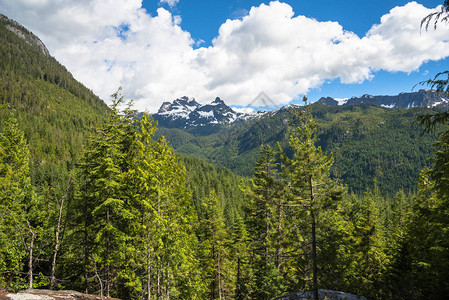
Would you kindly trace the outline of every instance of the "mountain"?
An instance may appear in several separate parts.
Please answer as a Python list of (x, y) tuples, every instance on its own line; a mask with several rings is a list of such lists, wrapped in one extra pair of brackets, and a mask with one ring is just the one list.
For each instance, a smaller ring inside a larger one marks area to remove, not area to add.
[[(59, 63), (51, 56), (38, 38), (19, 24), (2, 16), (0, 23), (0, 102), (10, 109), (0, 110), (0, 118), (5, 118), (11, 111), (17, 117), (30, 146), (32, 179), (36, 186), (67, 176), (90, 133), (106, 119), (109, 110), (106, 104), (80, 83)], [(338, 177), (355, 192), (363, 192), (377, 178), (380, 187), (387, 192), (413, 189), (420, 170), (428, 164), (427, 159), (431, 154), (431, 145), (436, 138), (428, 135), (421, 136), (421, 129), (415, 124), (416, 117), (443, 106), (436, 104), (447, 101), (432, 92), (421, 90), (415, 93), (404, 93), (397, 96), (367, 96), (350, 98), (343, 106), (324, 105), (322, 99), (313, 105), (313, 112), (322, 126), (319, 133), (320, 145), (325, 151), (333, 152), (335, 157), (334, 176)], [(193, 99), (183, 97), (172, 102), (165, 102), (153, 117), (159, 122), (158, 136), (164, 135), (178, 152), (203, 159), (215, 165), (225, 167), (240, 175), (251, 176), (261, 143), (275, 146), (278, 141), (285, 147), (288, 122), (292, 116), (292, 111), (301, 107), (290, 105), (269, 113), (243, 114), (231, 108), (218, 98), (207, 104), (201, 104)], [(389, 109), (366, 103), (377, 99), (377, 104), (390, 107), (426, 106), (407, 109)], [(337, 100), (328, 98), (329, 104), (338, 104)], [(354, 105), (347, 105), (358, 101), (365, 103)]]
[(399, 95), (389, 96), (374, 96), (366, 94), (359, 97), (354, 97), (347, 99), (341, 99), (329, 97), (322, 97), (316, 102), (323, 103), (335, 106), (341, 106), (365, 103), (371, 103), (379, 105), (386, 108), (401, 108), (424, 107), (432, 108), (433, 107), (438, 107), (444, 109), (449, 109), (449, 99), (441, 96), (434, 91), (421, 89), (417, 92), (407, 93), (400, 93)]
[[(25, 135), (31, 155), (30, 161), (31, 179), (38, 192), (52, 189), (65, 189), (69, 175), (73, 170), (87, 140), (106, 120), (110, 111), (107, 105), (91, 91), (74, 79), (64, 66), (53, 57), (39, 38), (16, 22), (0, 14), (0, 107), (4, 106), (0, 111), (0, 133), (2, 129), (2, 121), (13, 114)], [(193, 157), (180, 157), (188, 170), (187, 184), (192, 193), (194, 202), (198, 205), (207, 197), (211, 188), (219, 192), (220, 200), (229, 207), (239, 207), (242, 196), (238, 185), (242, 179), (224, 168), (219, 168)], [(211, 110), (219, 122), (226, 122), (225, 117), (237, 118), (242, 116), (231, 109), (218, 99), (207, 105), (201, 105), (192, 99), (182, 98), (172, 104), (167, 103), (162, 106), (160, 112), (193, 111), (192, 118), (207, 112)], [(51, 199), (54, 195), (46, 196)]]
[[(320, 125), (318, 136), (318, 144), (327, 153), (333, 152), (335, 161), (332, 171), (334, 176), (339, 178), (343, 183), (348, 185), (350, 192), (362, 193), (372, 186), (376, 179), (381, 190), (388, 194), (393, 194), (399, 190), (410, 191), (415, 190), (420, 171), (429, 164), (428, 157), (432, 156), (432, 146), (436, 137), (427, 133), (422, 134), (423, 129), (417, 125), (416, 118), (420, 115), (437, 111), (436, 108), (417, 107), (408, 109), (390, 109), (369, 103), (341, 106), (332, 106), (321, 103), (313, 103), (312, 110)], [(177, 128), (169, 128), (159, 127), (155, 135), (164, 135), (177, 152), (203, 159), (215, 165), (223, 166), (241, 176), (252, 176), (255, 162), (261, 145), (270, 145), (275, 149), (277, 141), (288, 152), (288, 123), (293, 117), (293, 111), (302, 110), (300, 106), (290, 105), (257, 118), (223, 127), (219, 132), (213, 134), (198, 136)]]
[[(404, 93), (394, 96), (374, 96), (366, 95), (343, 100), (324, 97), (312, 105), (312, 110), (321, 125), (318, 134), (319, 144), (326, 152), (333, 152), (335, 159), (333, 174), (344, 182), (352, 192), (362, 193), (376, 181), (383, 192), (392, 194), (399, 190), (411, 191), (415, 189), (420, 170), (429, 164), (427, 159), (432, 153), (432, 147), (435, 137), (429, 134), (422, 134), (422, 129), (416, 124), (416, 118), (420, 115), (448, 108), (448, 100), (431, 91), (422, 90), (412, 93)], [(287, 105), (274, 111), (255, 114), (236, 113), (219, 98), (204, 106), (186, 96), (171, 102), (165, 102), (153, 117), (160, 123), (156, 136), (165, 136), (175, 150), (180, 153), (201, 158), (215, 165), (226, 167), (240, 176), (252, 176), (254, 164), (261, 145), (270, 145), (275, 148), (278, 141), (284, 148), (288, 148), (288, 134), (287, 125), (292, 117), (293, 112), (303, 109), (298, 105)]]
[(198, 103), (195, 99), (184, 96), (173, 101), (172, 103), (168, 102), (164, 102), (157, 113), (152, 116), (157, 121), (160, 126), (170, 128), (178, 128), (196, 134), (205, 135), (218, 132), (223, 126), (238, 123), (247, 120), (253, 119), (263, 115), (263, 112), (253, 113), (252, 114), (237, 112), (227, 105), (218, 97), (210, 103), (202, 105)]
[[(302, 106), (296, 105), (287, 105), (270, 112), (242, 113), (234, 110), (218, 97), (213, 101), (204, 105), (198, 103), (195, 99), (184, 96), (171, 102), (164, 102), (157, 113), (153, 115), (153, 119), (157, 120), (160, 127), (169, 128), (176, 128), (195, 135), (202, 135), (204, 136), (220, 132), (224, 128), (264, 116), (272, 116), (279, 113), (283, 113), (291, 109), (298, 109)], [(409, 93), (402, 93), (392, 96), (374, 96), (366, 94), (362, 96), (345, 99), (341, 99), (329, 97), (322, 97), (315, 103), (325, 104), (333, 106), (346, 106), (356, 104), (370, 103), (378, 105), (382, 107), (391, 109), (421, 107), (444, 109), (449, 109), (449, 99), (442, 97), (434, 91), (421, 89), (417, 92)]]
[(82, 146), (94, 129), (106, 120), (109, 109), (107, 105), (91, 91), (77, 81), (73, 77), (51, 54), (39, 38), (18, 23), (0, 14), (0, 106), (4, 107), (0, 112), (0, 120), (4, 120), (13, 114), (26, 137), (31, 155), (31, 180), (37, 186), (42, 186), (46, 184), (58, 185), (58, 180), (63, 185), (77, 157), (82, 150)]
[(18, 23), (14, 21), (9, 19), (5, 16), (4, 15), (0, 15), (0, 22), (4, 23), (5, 28), (9, 30), (26, 42), (26, 43), (32, 47), (36, 47), (40, 49), (43, 54), (48, 57), (50, 57), (50, 53), (42, 41), (36, 36), (27, 30), (22, 26)]

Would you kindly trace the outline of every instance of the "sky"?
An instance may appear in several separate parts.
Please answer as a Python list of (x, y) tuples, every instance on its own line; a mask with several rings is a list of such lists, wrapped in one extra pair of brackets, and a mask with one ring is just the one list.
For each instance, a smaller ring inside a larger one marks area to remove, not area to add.
[(23, 25), (41, 39), (55, 58), (61, 63), (81, 82), (109, 104), (111, 95), (121, 86), (124, 97), (135, 100), (135, 109), (156, 112), (162, 103), (184, 96), (194, 98), (202, 104), (219, 97), (233, 107), (296, 104), (306, 95), (312, 103), (322, 97), (348, 98), (365, 94), (380, 95), (392, 95), (419, 89), (418, 82), (431, 78), (437, 73), (449, 69), (449, 26), (443, 24), (427, 31), (419, 28), (422, 18), (438, 9), (443, 0), (397, 1), (383, 0), (371, 1), (349, 0), (295, 1), (203, 0), (0, 0), (0, 12)]

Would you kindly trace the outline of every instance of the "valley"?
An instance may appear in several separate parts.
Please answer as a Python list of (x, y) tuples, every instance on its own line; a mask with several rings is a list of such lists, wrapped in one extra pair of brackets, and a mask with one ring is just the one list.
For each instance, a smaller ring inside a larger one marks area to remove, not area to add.
[[(332, 176), (348, 186), (350, 191), (362, 195), (367, 189), (372, 188), (375, 179), (383, 192), (393, 195), (400, 190), (407, 192), (416, 191), (416, 183), (423, 168), (430, 165), (427, 159), (432, 153), (432, 145), (435, 141), (435, 135), (423, 132), (423, 128), (417, 124), (417, 116), (438, 112), (438, 108), (419, 107), (407, 109), (390, 109), (368, 103), (337, 107), (319, 101), (311, 105), (312, 112), (320, 124), (318, 135), (318, 145), (326, 152), (333, 153), (336, 161), (332, 170)], [(183, 113), (174, 113), (168, 119), (166, 114), (156, 114), (152, 117), (159, 122), (156, 137), (165, 136), (175, 150), (180, 153), (201, 158), (213, 164), (226, 167), (238, 175), (248, 177), (253, 174), (254, 165), (262, 145), (269, 145), (275, 148), (278, 141), (283, 147), (288, 144), (287, 122), (291, 119), (293, 111), (302, 111), (302, 106), (288, 106), (272, 112), (259, 112), (255, 114), (241, 116), (245, 121), (234, 118), (219, 121), (213, 118), (197, 121), (194, 116)], [(199, 127), (187, 125), (187, 121), (203, 124)], [(226, 106), (226, 112), (236, 114), (230, 107)], [(212, 116), (221, 114), (211, 109)], [(435, 101), (440, 101), (440, 97), (435, 97)], [(411, 100), (415, 94), (410, 94)]]

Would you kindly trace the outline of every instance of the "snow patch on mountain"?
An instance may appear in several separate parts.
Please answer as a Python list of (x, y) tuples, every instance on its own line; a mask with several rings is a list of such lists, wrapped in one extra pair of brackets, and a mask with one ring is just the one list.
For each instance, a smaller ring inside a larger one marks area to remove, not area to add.
[(209, 112), (203, 111), (198, 111), (198, 113), (201, 117), (206, 118), (214, 118), (214, 112), (212, 111), (207, 111)]
[(337, 104), (338, 106), (345, 105), (349, 99), (347, 98), (334, 98), (335, 102), (336, 100), (338, 104)]
[(449, 103), (449, 99), (445, 98), (441, 98), (441, 101), (434, 102), (433, 104), (429, 105), (429, 107), (435, 107), (441, 105), (447, 104)]
[(434, 107), (449, 108), (449, 101), (434, 91), (422, 89), (417, 92), (405, 93), (401, 93), (398, 95), (381, 95), (375, 96), (366, 94), (362, 96), (354, 97), (347, 99), (341, 99), (329, 97), (322, 97), (316, 102), (323, 103), (334, 106), (338, 106), (355, 104), (370, 103), (376, 104), (386, 108), (402, 108), (425, 107)]
[(387, 104), (381, 104), (380, 106), (384, 107), (385, 108), (394, 109), (395, 108), (395, 104), (385, 105)]
[(225, 102), (218, 97), (206, 104), (199, 104), (195, 99), (184, 96), (175, 100), (172, 102), (164, 102), (157, 113), (153, 115), (153, 118), (158, 121), (160, 125), (164, 126), (181, 128), (186, 129), (190, 127), (201, 127), (209, 125), (221, 125), (232, 124), (237, 122), (250, 120), (262, 116), (266, 112), (255, 112), (250, 108), (246, 108), (234, 109), (225, 104)]

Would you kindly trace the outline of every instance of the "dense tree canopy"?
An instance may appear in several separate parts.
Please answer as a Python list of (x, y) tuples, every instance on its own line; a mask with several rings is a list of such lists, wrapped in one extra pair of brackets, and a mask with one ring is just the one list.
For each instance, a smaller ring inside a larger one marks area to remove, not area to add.
[[(449, 292), (449, 130), (447, 112), (418, 108), (407, 110), (389, 110), (369, 104), (345, 108), (322, 105), (304, 106), (296, 112), (286, 110), (272, 118), (245, 123), (225, 131), (226, 136), (194, 137), (182, 131), (157, 130), (157, 125), (148, 114), (138, 114), (119, 93), (113, 94), (113, 105), (109, 108), (80, 84), (57, 62), (0, 25), (0, 34), (5, 43), (0, 43), (0, 100), (3, 105), (0, 116), (0, 289), (15, 291), (27, 288), (71, 289), (126, 299), (269, 299), (298, 290), (311, 290), (316, 299), (318, 289), (337, 290), (364, 296), (370, 299), (446, 299)], [(423, 111), (431, 114), (420, 119), (430, 128), (437, 123), (437, 141), (432, 153), (429, 149), (435, 138), (430, 132), (419, 137), (421, 130), (414, 122)], [(428, 82), (429, 86), (446, 95), (448, 71), (444, 71)], [(449, 3), (445, 1), (441, 11), (429, 16), (424, 22), (447, 22)], [(239, 177), (227, 169), (207, 163), (202, 157), (245, 174), (248, 178)], [(170, 145), (184, 153), (195, 153), (195, 157), (176, 154)], [(1, 18), (0, 24), (12, 24), (7, 19)], [(421, 171), (418, 183), (412, 178)], [(340, 185), (343, 179), (349, 186)]]

